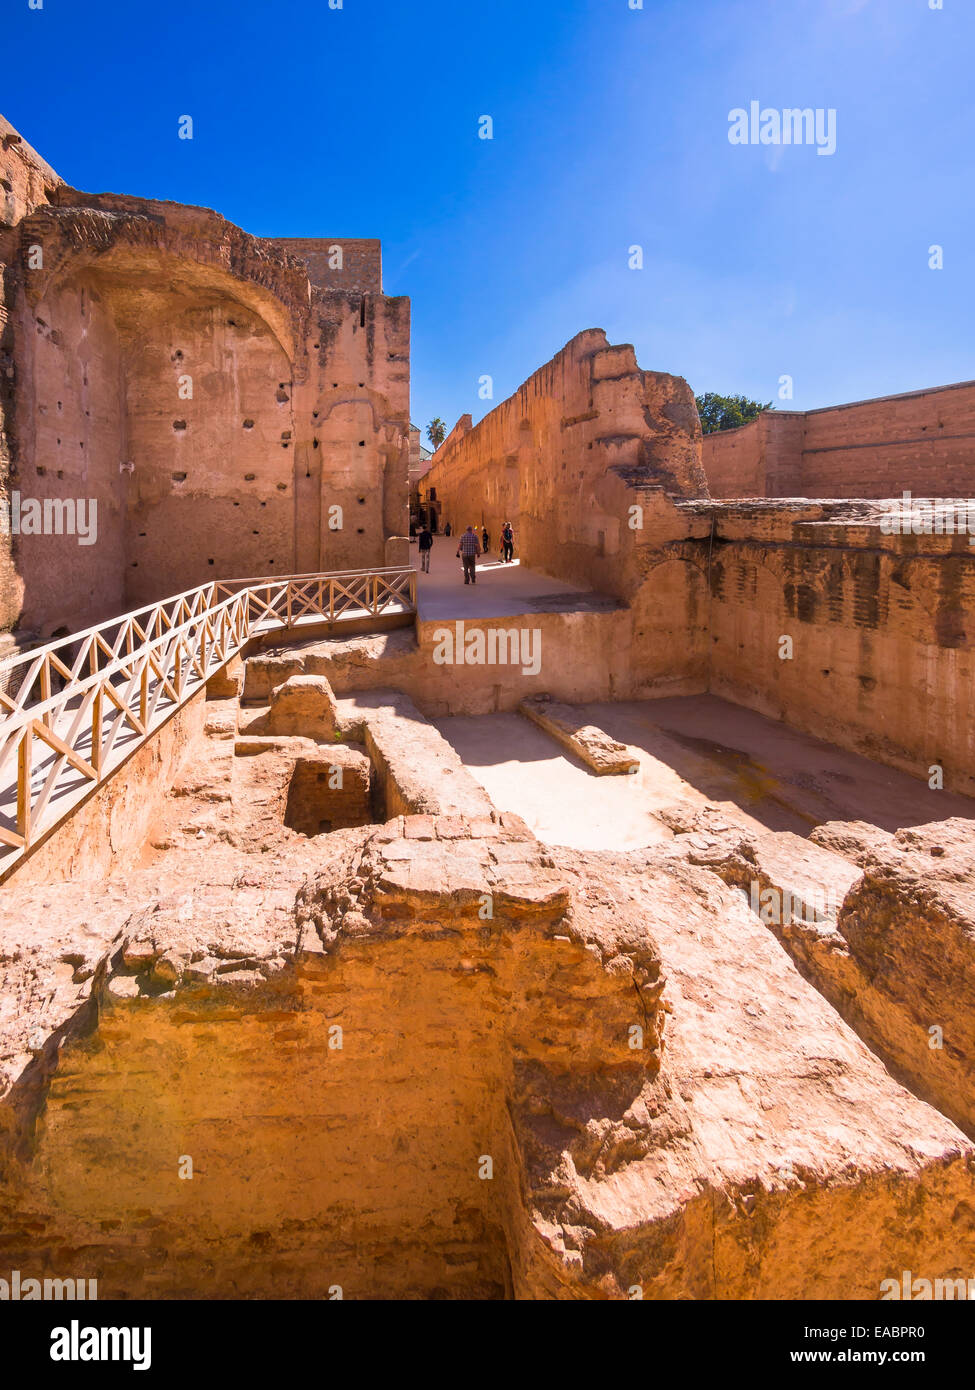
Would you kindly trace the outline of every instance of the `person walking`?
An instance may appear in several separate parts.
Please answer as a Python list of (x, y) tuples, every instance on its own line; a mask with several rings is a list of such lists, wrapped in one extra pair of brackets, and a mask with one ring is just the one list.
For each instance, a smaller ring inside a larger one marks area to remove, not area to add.
[(482, 526), (482, 547), (484, 555), (487, 556), (489, 552), (489, 534), (486, 526)]
[(504, 563), (510, 562), (513, 557), (513, 530), (509, 522), (506, 520), (503, 525), (501, 534), (502, 544), (502, 558)]
[(421, 559), (421, 568), (423, 572), (430, 573), (430, 561), (433, 544), (433, 536), (428, 524), (424, 524), (419, 534), (418, 541), (418, 546)]
[(461, 535), (456, 555), (463, 560), (464, 580), (465, 585), (476, 582), (476, 558), (481, 552), (479, 541), (472, 525), (468, 525), (466, 531)]
[(448, 519), (445, 525), (444, 532), (445, 537), (449, 538), (451, 536), (452, 532), (451, 524)]

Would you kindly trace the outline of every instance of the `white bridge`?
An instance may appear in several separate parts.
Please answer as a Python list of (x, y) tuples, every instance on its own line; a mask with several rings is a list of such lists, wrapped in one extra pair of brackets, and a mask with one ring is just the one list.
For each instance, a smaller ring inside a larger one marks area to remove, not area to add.
[(380, 615), (416, 613), (416, 571), (402, 567), (210, 583), (0, 662), (0, 876), (18, 862), (39, 838), (67, 817), (92, 788), (104, 779), (253, 638), (278, 630), (287, 633), (323, 623), (365, 622)]

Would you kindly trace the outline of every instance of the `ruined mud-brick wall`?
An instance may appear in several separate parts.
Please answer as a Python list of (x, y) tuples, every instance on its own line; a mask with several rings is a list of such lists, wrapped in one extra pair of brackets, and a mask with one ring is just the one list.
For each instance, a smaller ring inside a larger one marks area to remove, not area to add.
[[(25, 640), (74, 629), (211, 580), (383, 565), (400, 559), (393, 537), (406, 534), (408, 498), (409, 300), (381, 294), (378, 243), (311, 243), (307, 262), (267, 240), (254, 238), (207, 209), (116, 195), (87, 195), (60, 184), (43, 204), (28, 206), (12, 231), (12, 261), (8, 275), (13, 393), (13, 456), (24, 497), (97, 500), (97, 542), (80, 547), (77, 535), (21, 536), (14, 551), (22, 595), (6, 620)], [(320, 284), (318, 245), (341, 245), (350, 282), (343, 288), (336, 273)]]
[[(12, 412), (18, 382), (14, 346), (14, 333), (18, 286), (16, 267), (19, 247), (17, 228), (22, 219), (47, 200), (50, 193), (62, 180), (0, 115), (0, 504), (4, 504), (20, 482), (14, 457)], [(12, 539), (0, 526), (0, 658), (12, 644), (10, 633), (18, 617), (23, 589), (16, 567)]]
[(382, 294), (382, 269), (381, 244), (378, 239), (347, 239), (274, 237), (269, 239), (277, 246), (304, 261), (308, 268), (310, 280), (319, 287)]
[(496, 549), (505, 518), (516, 532), (516, 552), (524, 563), (565, 579), (623, 597), (634, 588), (640, 568), (636, 553), (644, 538), (631, 510), (648, 490), (680, 497), (708, 495), (700, 459), (701, 431), (693, 396), (684, 379), (639, 369), (632, 345), (610, 346), (602, 329), (580, 332), (567, 346), (473, 428), (470, 416), (463, 416), (438, 452), (426, 481), (442, 501), (442, 515), (458, 532), (469, 524), (486, 525)]
[(975, 731), (970, 714), (972, 684), (975, 679), (975, 560), (964, 536), (887, 536), (881, 532), (878, 506), (756, 503), (689, 504), (681, 510), (713, 519), (713, 540), (695, 542), (706, 568), (710, 545), (710, 688), (712, 692), (928, 780), (933, 764), (943, 768), (944, 787), (971, 795), (975, 792)]
[(704, 436), (703, 461), (711, 495), (726, 498), (762, 497), (874, 498), (899, 497), (904, 490), (925, 496), (970, 496), (975, 480), (975, 381), (804, 412), (770, 411), (741, 428)]

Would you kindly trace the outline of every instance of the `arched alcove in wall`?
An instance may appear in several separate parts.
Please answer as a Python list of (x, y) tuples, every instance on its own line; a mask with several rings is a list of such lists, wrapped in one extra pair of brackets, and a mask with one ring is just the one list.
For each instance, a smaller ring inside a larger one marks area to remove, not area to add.
[(25, 590), (20, 627), (43, 638), (58, 625), (77, 630), (107, 616), (220, 576), (287, 573), (293, 569), (295, 515), (292, 326), (288, 310), (265, 289), (217, 267), (123, 242), (97, 253), (88, 247), (54, 256), (56, 270), (22, 302), (19, 328), (27, 372), (18, 403), (21, 493), (85, 511), (91, 538), (69, 533), (18, 537), (14, 553)]
[(659, 692), (705, 688), (708, 652), (708, 598), (706, 576), (699, 565), (687, 559), (669, 558), (653, 565), (632, 601), (634, 650), (631, 667), (646, 673), (646, 686)]

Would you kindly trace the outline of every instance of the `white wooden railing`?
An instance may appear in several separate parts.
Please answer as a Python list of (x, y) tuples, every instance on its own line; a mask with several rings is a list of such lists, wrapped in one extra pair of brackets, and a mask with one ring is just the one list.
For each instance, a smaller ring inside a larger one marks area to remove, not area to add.
[(23, 857), (37, 838), (66, 817), (84, 796), (254, 637), (270, 631), (295, 629), (313, 623), (360, 620), (386, 613), (416, 612), (416, 571), (411, 568), (388, 568), (284, 577), (213, 582), (0, 662), (0, 875)]

